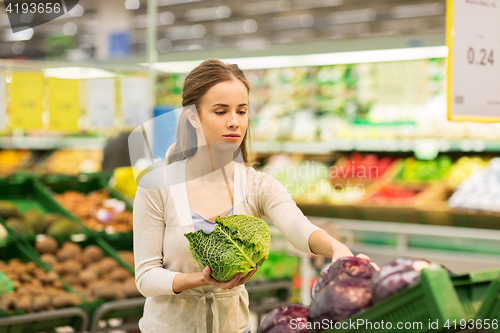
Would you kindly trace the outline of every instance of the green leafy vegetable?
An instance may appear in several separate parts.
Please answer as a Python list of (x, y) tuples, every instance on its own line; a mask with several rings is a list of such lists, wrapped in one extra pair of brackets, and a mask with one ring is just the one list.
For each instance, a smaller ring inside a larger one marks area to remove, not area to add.
[(208, 265), (211, 269), (211, 275), (216, 279), (223, 282), (231, 280), (237, 274), (242, 272), (244, 277), (248, 272), (253, 270), (256, 266), (261, 266), (268, 256), (271, 239), (269, 226), (261, 219), (252, 216), (242, 215), (233, 215), (225, 217), (217, 217), (216, 220), (217, 225), (211, 233), (206, 233), (202, 230), (185, 234), (190, 243), (189, 248), (192, 255), (195, 261), (204, 267)]

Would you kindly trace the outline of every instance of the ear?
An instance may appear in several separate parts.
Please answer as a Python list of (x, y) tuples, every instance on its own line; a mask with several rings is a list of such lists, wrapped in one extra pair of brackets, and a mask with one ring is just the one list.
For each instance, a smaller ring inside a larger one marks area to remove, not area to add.
[(192, 109), (188, 109), (190, 110), (187, 110), (187, 116), (188, 120), (194, 128), (198, 129), (199, 127), (200, 129), (199, 118)]

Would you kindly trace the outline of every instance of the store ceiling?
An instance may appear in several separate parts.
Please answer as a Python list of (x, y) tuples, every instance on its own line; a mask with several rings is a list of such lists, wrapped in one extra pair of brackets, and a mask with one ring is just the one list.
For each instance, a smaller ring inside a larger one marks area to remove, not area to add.
[[(253, 1), (235, 0), (231, 1), (213, 0), (157, 0), (158, 49), (160, 54), (170, 54), (187, 50), (212, 50), (220, 48), (235, 48), (245, 50), (265, 49), (278, 44), (292, 44), (347, 39), (408, 34), (442, 33), (445, 29), (445, 0), (423, 1), (380, 0), (376, 1), (346, 0), (273, 0)], [(0, 58), (10, 58), (17, 57), (33, 59), (59, 58), (61, 60), (91, 60), (96, 54), (96, 36), (100, 22), (97, 18), (98, 0), (81, 0), (78, 8), (58, 19), (34, 28), (32, 36), (12, 34), (4, 7), (0, 5), (0, 37), (1, 41)], [(131, 8), (131, 27), (132, 57), (139, 58), (144, 57), (146, 48), (147, 0), (105, 0), (123, 2), (124, 6)], [(68, 46), (56, 38), (57, 35), (69, 36)]]

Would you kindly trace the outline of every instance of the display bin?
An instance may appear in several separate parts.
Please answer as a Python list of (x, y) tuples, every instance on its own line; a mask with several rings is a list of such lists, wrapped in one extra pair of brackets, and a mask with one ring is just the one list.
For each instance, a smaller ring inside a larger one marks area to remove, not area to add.
[(356, 213), (355, 206), (351, 205), (345, 205), (321, 204), (296, 203), (305, 216), (309, 216), (324, 217), (332, 218), (355, 219), (359, 217)]
[[(371, 327), (367, 326), (354, 328), (324, 330), (324, 333), (353, 332), (375, 333), (394, 332), (443, 332), (449, 331), (444, 326), (447, 320), (458, 320), (468, 318), (447, 271), (436, 264), (422, 270), (420, 283), (394, 294), (349, 318), (347, 322), (356, 322), (360, 319), (373, 323), (385, 322), (383, 327), (375, 325)], [(434, 323), (437, 321), (437, 329), (429, 328), (429, 322)], [(402, 323), (404, 329), (398, 329), (398, 323)], [(411, 328), (404, 328), (405, 323), (410, 323)], [(423, 323), (418, 327), (412, 323)], [(391, 323), (391, 328), (386, 327)]]
[[(132, 211), (133, 205), (116, 190), (107, 186), (107, 183), (104, 177), (99, 173), (95, 173), (93, 174), (81, 174), (77, 177), (60, 175), (48, 175), (41, 177), (41, 181), (53, 192), (59, 194), (69, 190), (80, 192), (86, 194), (96, 190), (106, 189), (108, 192), (110, 197), (124, 202), (128, 211)], [(127, 250), (133, 250), (133, 239), (132, 232), (111, 232), (103, 230), (101, 231), (94, 231), (97, 233), (104, 239), (111, 242), (115, 242), (127, 244)]]
[[(483, 328), (486, 326), (484, 324), (488, 318), (489, 319), (490, 327), (487, 331), (494, 333), (500, 333), (500, 278), (491, 283), (488, 288), (486, 292), (486, 296), (483, 303), (481, 308), (478, 313), (476, 319), (481, 320)], [(496, 323), (498, 325), (492, 325), (492, 323)]]
[[(51, 213), (56, 213), (75, 222), (81, 228), (81, 232), (86, 233), (90, 232), (81, 222), (59, 204), (51, 195), (46, 188), (35, 176), (25, 174), (10, 178), (6, 178), (0, 179), (0, 200), (11, 201), (23, 214), (30, 209), (35, 209), (43, 215)], [(11, 235), (22, 238), (34, 238), (34, 233), (20, 235), (9, 229)], [(5, 222), (0, 216), (0, 222)]]
[[(30, 167), (30, 170), (38, 176), (51, 175), (61, 175), (76, 176), (84, 172), (80, 172), (86, 170), (86, 172), (101, 172), (102, 157), (103, 153), (101, 149), (81, 149), (61, 148), (59, 149), (51, 150), (49, 151), (38, 159), (35, 164)], [(72, 152), (77, 155), (72, 156), (73, 158), (65, 156), (65, 159), (70, 159), (66, 161), (59, 160), (57, 164), (58, 166), (70, 164), (79, 159), (81, 160), (80, 165), (72, 165), (72, 169), (67, 168), (67, 167), (55, 174), (53, 170), (49, 170), (49, 163), (53, 163), (54, 156), (63, 151)], [(82, 152), (87, 158), (84, 160), (81, 159)], [(88, 164), (82, 168), (81, 168), (83, 164)]]
[[(102, 249), (105, 257), (110, 257), (118, 261), (121, 266), (125, 268), (134, 276), (134, 268), (125, 261), (116, 251), (116, 250), (98, 235), (90, 233), (92, 234), (84, 234), (58, 237), (54, 237), (60, 246), (64, 242), (69, 241), (78, 244), (83, 248), (89, 245), (96, 245)], [(87, 303), (85, 310), (90, 320), (92, 320), (99, 308), (109, 303), (130, 303), (133, 298), (123, 300), (106, 302), (102, 299), (99, 299), (93, 302)], [(112, 318), (125, 318), (128, 316), (133, 316), (142, 311), (142, 307), (138, 307), (131, 303), (132, 308), (128, 309), (123, 309), (123, 311), (117, 313), (113, 313), (114, 317), (101, 318), (101, 319)], [(34, 247), (35, 239), (25, 240), (26, 246), (34, 255), (39, 261), (41, 265), (46, 265), (39, 256), (39, 254)]]
[(483, 211), (477, 211), (461, 209), (451, 209), (450, 213), (452, 214), (457, 226), (476, 228), (495, 229), (500, 230), (500, 213), (491, 212)]
[(438, 185), (432, 186), (422, 192), (416, 205), (415, 204), (415, 209), (418, 223), (425, 224), (440, 225), (455, 226), (456, 222), (453, 215), (450, 212), (450, 208), (447, 202), (448, 198), (453, 194), (454, 190), (444, 185), (440, 184)]
[(485, 300), (492, 297), (489, 289), (492, 282), (500, 278), (500, 269), (492, 269), (494, 270), (477, 271), (464, 274), (456, 275), (452, 277), (452, 282), (468, 318), (475, 318), (482, 307)]
[[(88, 323), (88, 314), (89, 304), (81, 296), (82, 304), (78, 307), (64, 308), (55, 310), (30, 313), (26, 313), (21, 310), (15, 310), (12, 314), (0, 309), (0, 333), (24, 333), (50, 331), (58, 327), (71, 327), (77, 332), (83, 332), (87, 329)], [(15, 241), (9, 241), (0, 246), (0, 258), (5, 261), (15, 258), (19, 259), (23, 262), (33, 262), (39, 267), (48, 272), (50, 268), (37, 259), (33, 252), (23, 242)], [(66, 291), (74, 293), (67, 284), (61, 281)]]

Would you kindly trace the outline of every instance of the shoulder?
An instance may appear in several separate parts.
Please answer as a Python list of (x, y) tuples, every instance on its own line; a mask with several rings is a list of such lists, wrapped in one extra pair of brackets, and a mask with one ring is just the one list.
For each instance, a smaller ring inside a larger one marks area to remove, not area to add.
[(236, 163), (242, 171), (246, 176), (246, 180), (248, 185), (257, 187), (260, 191), (265, 190), (271, 187), (285, 188), (276, 178), (271, 175), (264, 172), (258, 171), (252, 167), (248, 167), (241, 163)]

